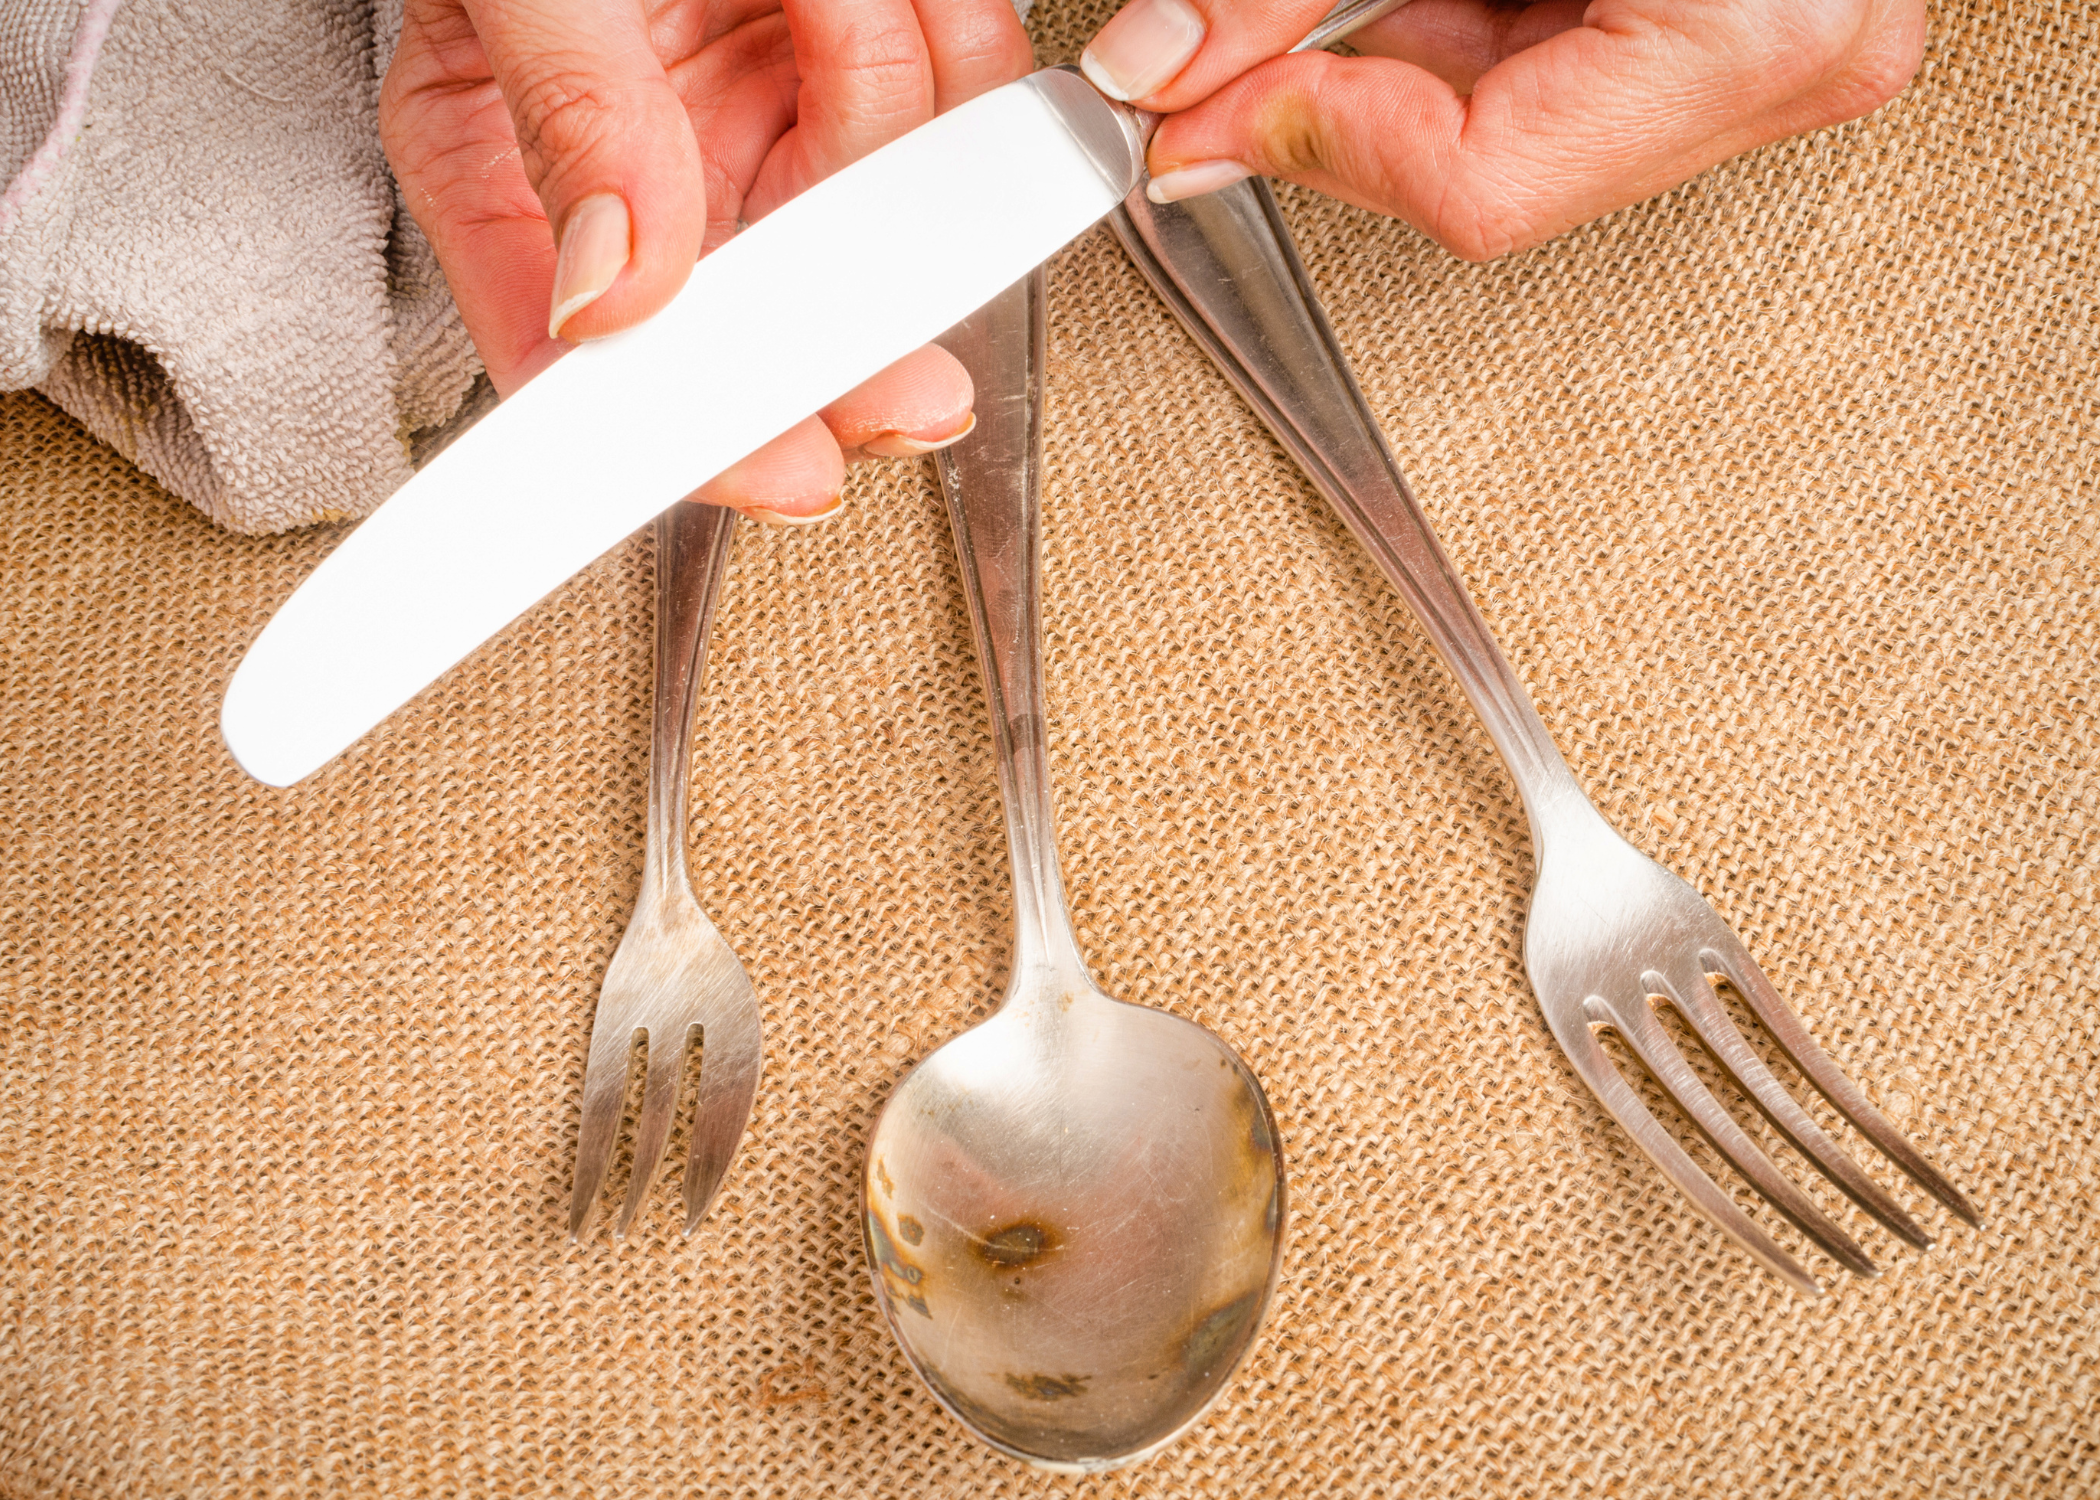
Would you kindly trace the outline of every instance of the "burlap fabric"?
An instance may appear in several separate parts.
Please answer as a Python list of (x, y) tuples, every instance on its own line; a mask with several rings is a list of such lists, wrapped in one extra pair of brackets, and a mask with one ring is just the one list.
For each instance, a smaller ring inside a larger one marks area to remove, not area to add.
[[(244, 538), (217, 532), (32, 395), (0, 401), (5, 563), (0, 623), (0, 1173), (0, 1490), (19, 1495), (2069, 1495), (2100, 1493), (2100, 1186), (2096, 908), (2094, 251), (2100, 88), (2093, 10), (1944, 9), (1921, 82), (1875, 120), (1756, 154), (1655, 203), (1495, 266), (1461, 266), (1395, 225), (1300, 194), (1288, 204), (1376, 409), (1554, 732), (1609, 817), (1715, 899), (1838, 1059), (1990, 1212), (1972, 1232), (1903, 1191), (1943, 1239), (1912, 1255), (1819, 1188), (1888, 1269), (1806, 1302), (1732, 1250), (1666, 1188), (1570, 1074), (1524, 985), (1519, 940), (1533, 857), (1511, 782), (1401, 606), (1099, 232), (1055, 263), (1048, 545), (1052, 748), (1077, 925), (1107, 987), (1215, 1027), (1264, 1078), (1286, 1135), (1293, 1196), (1285, 1274), (1265, 1339), (1215, 1415), (1159, 1461), (1095, 1482), (1042, 1477), (977, 1446), (917, 1386), (873, 1307), (854, 1222), (855, 1171), (870, 1115), (910, 1062), (988, 1012), (1003, 964), (1009, 911), (986, 721), (932, 472), (898, 463), (856, 480), (846, 520), (808, 533), (744, 528), (716, 641), (694, 815), (697, 886), (764, 998), (769, 1061), (745, 1153), (704, 1232), (681, 1240), (667, 1182), (635, 1240), (571, 1245), (563, 1224), (590, 1007), (639, 880), (651, 567), (644, 540), (589, 571), (311, 784), (278, 793), (245, 780), (214, 733), (217, 698), (247, 640), (337, 534)], [(1070, 55), (1103, 8), (1057, 5), (1038, 20), (1047, 54)]]

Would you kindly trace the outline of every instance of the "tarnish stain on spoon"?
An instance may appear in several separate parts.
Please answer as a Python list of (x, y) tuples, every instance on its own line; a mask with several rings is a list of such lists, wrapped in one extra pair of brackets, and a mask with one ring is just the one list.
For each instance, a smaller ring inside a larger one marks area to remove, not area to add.
[(864, 1219), (870, 1257), (879, 1270), (887, 1298), (895, 1304), (930, 1318), (932, 1314), (921, 1289), (925, 1271), (900, 1254), (893, 1238), (883, 1224), (877, 1211), (871, 1205)]
[(1084, 1396), (1089, 1377), (1084, 1375), (1068, 1375), (1057, 1377), (1041, 1374), (1024, 1376), (1016, 1374), (1009, 1374), (1003, 1378), (1010, 1387), (1027, 1399), (1045, 1402)]
[(1181, 1365), (1193, 1374), (1205, 1375), (1222, 1360), (1233, 1356), (1237, 1336), (1255, 1311), (1260, 1293), (1248, 1293), (1215, 1310), (1199, 1321), (1181, 1345), (1180, 1356)]
[(995, 1267), (1016, 1268), (1031, 1266), (1060, 1247), (1059, 1241), (1052, 1231), (1037, 1223), (1021, 1221), (994, 1231), (977, 1242), (974, 1248), (979, 1257)]

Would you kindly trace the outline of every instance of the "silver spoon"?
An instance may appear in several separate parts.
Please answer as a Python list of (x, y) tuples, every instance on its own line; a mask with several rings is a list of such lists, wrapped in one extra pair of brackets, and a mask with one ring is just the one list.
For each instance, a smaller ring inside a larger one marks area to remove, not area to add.
[(1017, 928), (1011, 975), (1000, 1011), (922, 1061), (894, 1091), (872, 1130), (862, 1186), (865, 1236), (878, 1300), (908, 1358), (944, 1405), (990, 1445), (1046, 1468), (1089, 1473), (1137, 1461), (1171, 1442), (1212, 1405), (1251, 1345), (1277, 1277), (1284, 1210), (1283, 1162), (1272, 1113), (1257, 1080), (1228, 1045), (1194, 1022), (1111, 999), (1092, 981), (1071, 925), (1056, 855), (1044, 725), (1038, 604), (1044, 285), (1039, 271), (942, 339), (974, 378), (978, 427), (939, 459), (995, 731), (1013, 877)]

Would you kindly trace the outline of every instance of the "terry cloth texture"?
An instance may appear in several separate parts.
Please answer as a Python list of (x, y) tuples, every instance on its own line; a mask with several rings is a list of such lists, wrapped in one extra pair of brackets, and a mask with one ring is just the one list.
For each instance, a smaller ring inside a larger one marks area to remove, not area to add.
[[(1292, 1201), (1281, 1286), (1264, 1337), (1216, 1412), (1155, 1462), (1093, 1481), (1043, 1477), (976, 1444), (918, 1385), (874, 1307), (854, 1210), (870, 1117), (906, 1069), (995, 1004), (1011, 920), (991, 746), (940, 497), (924, 461), (862, 471), (835, 525), (740, 531), (704, 700), (692, 822), (696, 892), (750, 970), (766, 1012), (767, 1067), (743, 1154), (700, 1233), (678, 1234), (679, 1139), (634, 1238), (569, 1243), (565, 1220), (591, 1006), (639, 885), (649, 708), (651, 548), (640, 538), (576, 579), (308, 785), (277, 792), (244, 779), (213, 729), (220, 694), (247, 641), (341, 532), (229, 536), (30, 393), (0, 400), (0, 1371), (0, 1491), (12, 1497), (860, 1496), (2071, 1497), (2100, 1494), (2100, 750), (2094, 722), (2100, 471), (2092, 251), (2100, 231), (2100, 20), (2093, 9), (1976, 4), (1937, 11), (1921, 81), (1874, 119), (1756, 153), (1655, 202), (1492, 266), (1460, 265), (1398, 225), (1298, 192), (1286, 203), (1375, 408), (1548, 724), (1608, 818), (1710, 895), (1840, 1063), (1987, 1211), (1985, 1229), (1962, 1228), (1841, 1131), (1941, 1241), (1911, 1254), (1773, 1147), (1886, 1269), (1852, 1280), (1754, 1202), (1753, 1212), (1827, 1277), (1822, 1301), (1796, 1297), (1695, 1217), (1592, 1101), (1556, 1049), (1524, 980), (1520, 937), (1535, 858), (1512, 783), (1402, 605), (1099, 231), (1054, 263), (1047, 508), (1049, 736), (1073, 906), (1085, 951), (1110, 991), (1214, 1027), (1265, 1080), (1287, 1144)], [(1071, 57), (1107, 6), (1054, 3), (1036, 18), (1046, 56)]]
[(367, 514), (411, 474), (412, 435), (445, 422), (468, 396), (480, 366), (429, 247), (400, 203), (377, 138), (375, 92), (399, 28), (400, 0), (124, 0), (5, 0), (0, 10), (0, 322), (0, 389), (34, 386), (173, 491), (231, 529), (260, 533)]
[(390, 177), (376, 128), (376, 94), (400, 31), (403, 0), (0, 0), (0, 390), (35, 387), (174, 492), (234, 531), (265, 533), (365, 516), (410, 476), (412, 465), (494, 401), (436, 259)]

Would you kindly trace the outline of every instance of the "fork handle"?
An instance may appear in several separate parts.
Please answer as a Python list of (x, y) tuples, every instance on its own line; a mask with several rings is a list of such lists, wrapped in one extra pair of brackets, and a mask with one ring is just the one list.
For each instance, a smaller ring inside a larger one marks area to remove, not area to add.
[(1333, 332), (1269, 187), (1257, 177), (1210, 194), (1166, 205), (1153, 204), (1140, 186), (1110, 218), (1115, 231), (1142, 273), (1323, 494), (1410, 608), (1481, 717), (1518, 785), (1537, 838), (1589, 804), (1401, 473)]
[(1345, 39), (1353, 33), (1406, 4), (1409, 0), (1340, 0), (1313, 30), (1290, 51), (1296, 53), (1321, 49)]
[(704, 682), (707, 644), (716, 604), (729, 560), (737, 513), (723, 508), (681, 501), (662, 514), (656, 522), (656, 647), (649, 794), (645, 851), (645, 881), (674, 888), (689, 886), (686, 856), (691, 751), (697, 705)]

